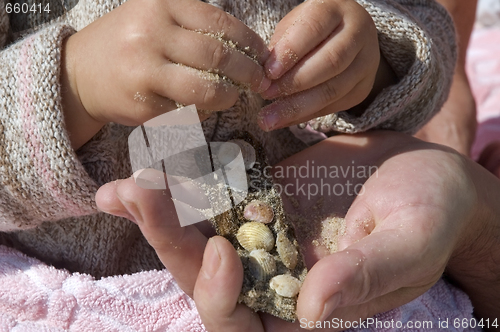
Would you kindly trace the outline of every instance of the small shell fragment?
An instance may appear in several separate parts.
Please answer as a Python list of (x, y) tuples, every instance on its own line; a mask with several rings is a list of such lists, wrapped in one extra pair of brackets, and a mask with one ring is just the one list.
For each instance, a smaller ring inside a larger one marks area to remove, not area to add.
[(271, 222), (274, 217), (274, 213), (272, 207), (268, 203), (258, 200), (254, 200), (245, 206), (244, 213), (244, 217), (249, 220), (264, 223), (266, 224)]
[(301, 281), (296, 278), (292, 276), (288, 275), (280, 275), (273, 277), (270, 281), (270, 288), (274, 290), (277, 294), (281, 296), (290, 298), (294, 297), (299, 293), (301, 286)]
[(265, 225), (261, 223), (257, 222), (249, 222), (242, 225), (238, 231), (236, 237), (241, 246), (247, 250), (250, 251), (257, 249), (263, 249), (269, 251), (273, 249), (275, 241), (272, 231)]
[(298, 261), (298, 252), (295, 246), (282, 231), (277, 236), (276, 245), (278, 253), (284, 265), (288, 268), (292, 270), (294, 269)]
[(274, 257), (263, 249), (258, 249), (252, 251), (249, 255), (249, 267), (250, 271), (256, 280), (261, 280), (261, 281), (265, 280), (276, 273), (276, 263)]
[(232, 140), (227, 141), (235, 144), (238, 146), (231, 144), (222, 144), (217, 154), (218, 160), (225, 166), (235, 159), (238, 154), (239, 150), (241, 150), (242, 155), (246, 171), (247, 170), (251, 169), (254, 165), (256, 161), (256, 153), (254, 148), (250, 144), (243, 140), (239, 139)]

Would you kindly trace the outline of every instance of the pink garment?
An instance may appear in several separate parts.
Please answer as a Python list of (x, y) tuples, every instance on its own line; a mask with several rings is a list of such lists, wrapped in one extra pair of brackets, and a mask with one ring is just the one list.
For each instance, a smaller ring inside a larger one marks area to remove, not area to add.
[(476, 140), (472, 148), (471, 154), (473, 159), (477, 159), (482, 150), (491, 142), (496, 140), (500, 141), (500, 26), (489, 28), (475, 29), (471, 37), (467, 58), (467, 71), (472, 91), (477, 104), (477, 113), (478, 127), (476, 136)]
[(197, 312), (194, 302), (185, 294), (179, 288), (168, 271), (151, 271), (96, 280), (88, 275), (76, 273), (72, 274), (64, 270), (58, 270), (39, 261), (10, 248), (0, 245), (0, 332), (15, 331), (29, 332), (52, 331), (98, 331), (102, 332), (113, 331), (119, 332), (132, 331), (169, 331), (188, 332), (205, 331)]
[[(180, 290), (168, 271), (151, 271), (96, 280), (88, 275), (76, 273), (72, 274), (64, 270), (58, 270), (11, 248), (0, 245), (0, 332), (15, 331), (31, 332), (48, 331), (117, 331), (147, 331), (192, 332), (205, 331), (197, 312), (194, 302)], [(415, 300), (401, 307), (374, 317), (381, 322), (399, 321), (405, 324), (409, 321), (432, 321), (435, 328), (439, 321), (448, 318), (450, 321), (472, 317), (472, 306), (467, 296), (441, 279), (431, 290)], [(374, 325), (362, 331), (403, 331), (400, 329), (380, 329)], [(448, 331), (465, 331), (462, 329), (453, 329), (452, 322)]]

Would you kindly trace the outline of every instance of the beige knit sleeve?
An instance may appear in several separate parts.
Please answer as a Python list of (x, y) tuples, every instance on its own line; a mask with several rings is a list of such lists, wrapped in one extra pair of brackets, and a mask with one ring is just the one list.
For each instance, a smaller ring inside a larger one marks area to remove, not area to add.
[(325, 132), (334, 131), (349, 133), (355, 133), (377, 128), (393, 130), (409, 133), (414, 133), (428, 121), (442, 106), (447, 98), (451, 83), (456, 60), (455, 32), (453, 23), (446, 10), (432, 0), (357, 0), (371, 15), (378, 30), (381, 51), (397, 75), (400, 82), (383, 90), (360, 117), (345, 111), (315, 119), (309, 122), (314, 129)]
[[(75, 31), (70, 26), (55, 23), (5, 48), (0, 51), (0, 231), (18, 230), (37, 226), (40, 222), (93, 213), (97, 210), (93, 198), (98, 186), (88, 175), (72, 148), (64, 127), (59, 80), (62, 40)], [(0, 15), (1, 31), (5, 32), (5, 16)]]

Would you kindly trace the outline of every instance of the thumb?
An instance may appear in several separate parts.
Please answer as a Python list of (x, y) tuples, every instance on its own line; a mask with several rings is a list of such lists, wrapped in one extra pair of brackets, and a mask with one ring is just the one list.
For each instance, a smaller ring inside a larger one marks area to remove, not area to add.
[[(371, 301), (370, 312), (366, 311), (362, 315), (370, 315), (393, 308), (408, 302), (427, 291), (440, 277), (444, 269), (444, 265), (432, 264), (425, 265), (422, 245), (417, 241), (408, 241), (408, 234), (400, 230), (386, 230), (371, 234), (344, 250), (328, 256), (318, 261), (309, 272), (302, 287), (297, 306), (297, 313), (299, 318), (304, 318), (308, 321), (322, 321), (328, 318), (337, 308), (342, 307), (352, 306)], [(380, 297), (383, 301), (372, 301)]]
[(208, 241), (203, 258), (202, 267), (197, 279), (194, 291), (194, 299), (196, 303), (198, 311), (207, 330), (212, 331), (226, 331), (230, 332), (234, 331), (243, 332), (250, 331), (254, 332), (264, 331), (260, 318), (257, 314), (244, 305), (237, 303), (238, 298), (241, 290), (243, 279), (243, 267), (240, 259), (236, 252), (228, 240), (219, 236), (215, 236)]

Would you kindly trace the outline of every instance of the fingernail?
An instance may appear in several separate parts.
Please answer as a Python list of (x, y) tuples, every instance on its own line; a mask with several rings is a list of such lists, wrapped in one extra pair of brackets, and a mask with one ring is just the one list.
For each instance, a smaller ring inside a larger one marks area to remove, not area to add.
[(274, 60), (267, 66), (267, 70), (269, 74), (269, 78), (274, 79), (276, 79), (280, 77), (282, 73), (284, 68), (280, 61)]
[(140, 211), (136, 205), (137, 204), (123, 200), (118, 194), (117, 196), (118, 198), (127, 210), (128, 211), (124, 213), (126, 213), (132, 217), (134, 222), (137, 224), (141, 223), (143, 219), (142, 218)]
[(217, 272), (219, 268), (221, 263), (221, 259), (215, 240), (212, 238), (210, 238), (207, 244), (207, 248), (204, 255), (202, 267), (202, 272), (206, 279), (212, 279)]
[(271, 85), (271, 80), (265, 76), (264, 76), (262, 80), (258, 89), (257, 93), (261, 93), (267, 90)]
[(112, 210), (108, 211), (101, 211), (115, 216), (122, 217), (128, 219), (133, 222), (137, 224), (137, 222), (135, 218), (132, 215), (125, 211), (119, 210)]
[(280, 117), (277, 111), (264, 108), (259, 115), (259, 119), (258, 120), (261, 125), (261, 128), (266, 131), (270, 131), (274, 129), (280, 121)]
[(339, 304), (341, 299), (341, 295), (340, 293), (336, 293), (326, 301), (324, 306), (323, 311), (318, 321), (325, 321), (332, 313), (337, 307)]

